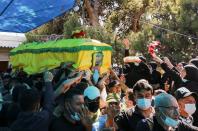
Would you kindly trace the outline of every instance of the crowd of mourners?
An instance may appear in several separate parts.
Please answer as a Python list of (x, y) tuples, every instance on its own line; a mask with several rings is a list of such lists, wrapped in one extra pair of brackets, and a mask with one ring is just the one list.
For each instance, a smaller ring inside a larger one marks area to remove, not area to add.
[[(154, 54), (152, 61), (148, 61), (142, 56), (133, 57), (133, 60), (129, 62), (125, 61), (124, 67), (113, 67), (106, 73), (100, 75), (94, 74), (89, 70), (83, 71), (78, 71), (71, 67), (72, 63), (64, 63), (58, 68), (38, 74), (32, 75), (28, 75), (22, 70), (17, 70), (14, 72), (10, 69), (1, 73), (0, 80), (0, 131), (198, 131), (198, 110), (195, 109), (198, 107), (198, 57), (193, 58), (188, 62), (172, 63), (167, 57), (161, 58)], [(125, 48), (125, 56), (129, 56), (129, 48)]]

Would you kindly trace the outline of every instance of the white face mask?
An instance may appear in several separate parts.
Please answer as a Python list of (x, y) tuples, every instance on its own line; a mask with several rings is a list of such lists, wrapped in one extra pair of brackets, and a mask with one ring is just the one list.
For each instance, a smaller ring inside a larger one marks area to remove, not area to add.
[(137, 99), (137, 103), (136, 103), (139, 108), (143, 110), (146, 110), (151, 107), (151, 101), (153, 100), (149, 99), (143, 98), (141, 99)]
[(194, 104), (185, 104), (185, 109), (184, 109), (186, 112), (187, 113), (190, 115), (194, 114), (196, 110), (196, 105)]

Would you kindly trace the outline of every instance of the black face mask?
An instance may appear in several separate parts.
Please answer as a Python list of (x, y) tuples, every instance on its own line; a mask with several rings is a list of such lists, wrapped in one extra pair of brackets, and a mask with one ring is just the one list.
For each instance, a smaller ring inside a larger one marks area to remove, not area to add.
[(89, 111), (94, 113), (97, 112), (98, 108), (99, 110), (99, 101), (97, 102), (92, 102), (87, 105), (89, 110)]
[(100, 98), (97, 98), (93, 100), (91, 100), (87, 97), (85, 97), (86, 105), (88, 107), (89, 111), (94, 113), (98, 111), (97, 110), (99, 109), (99, 104)]

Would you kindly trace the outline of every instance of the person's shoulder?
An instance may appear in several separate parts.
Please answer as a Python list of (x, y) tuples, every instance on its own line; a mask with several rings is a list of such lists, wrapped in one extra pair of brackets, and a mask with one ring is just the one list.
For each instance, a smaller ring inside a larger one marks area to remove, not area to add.
[(49, 112), (45, 110), (43, 110), (39, 112), (35, 112), (34, 115), (36, 117), (37, 117), (41, 119), (48, 119), (49, 117)]
[(128, 116), (132, 116), (132, 115), (134, 112), (135, 111), (134, 108), (129, 109), (124, 111), (121, 111), (118, 116), (126, 116), (124, 115)]
[(143, 119), (139, 121), (136, 127), (136, 131), (152, 131), (151, 127), (152, 129), (153, 127), (148, 126), (154, 123), (152, 123), (152, 120), (148, 119)]
[(51, 122), (50, 121), (50, 126), (49, 127), (50, 131), (57, 131), (55, 130), (60, 131), (60, 129), (58, 128), (62, 127), (63, 124), (66, 126), (65, 124), (67, 124), (62, 121), (61, 117), (59, 117), (53, 116)]
[(180, 121), (178, 127), (177, 131), (198, 131), (198, 127), (184, 123), (185, 122)]
[(0, 127), (0, 131), (13, 131), (8, 127)]
[(116, 116), (115, 116), (114, 120), (116, 123), (119, 122), (127, 121), (129, 118), (130, 117), (131, 117), (134, 112), (134, 109), (130, 109), (126, 111), (122, 111)]

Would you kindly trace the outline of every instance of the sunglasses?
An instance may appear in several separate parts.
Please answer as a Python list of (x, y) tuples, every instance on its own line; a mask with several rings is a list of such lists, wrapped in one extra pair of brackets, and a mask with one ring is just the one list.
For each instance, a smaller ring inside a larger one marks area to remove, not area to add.
[(91, 100), (87, 98), (87, 102), (88, 104), (93, 103), (98, 103), (100, 99), (99, 97), (93, 100)]
[(109, 105), (115, 105), (117, 106), (121, 103), (117, 102), (109, 102)]

